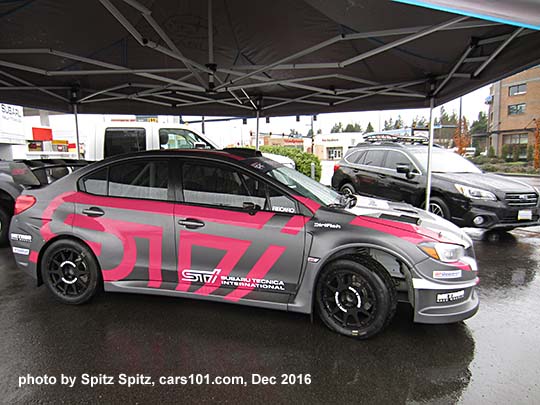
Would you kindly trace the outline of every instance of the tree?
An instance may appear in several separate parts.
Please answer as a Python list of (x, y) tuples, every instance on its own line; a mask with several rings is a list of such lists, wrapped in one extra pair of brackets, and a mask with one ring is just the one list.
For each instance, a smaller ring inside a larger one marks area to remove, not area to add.
[(488, 150), (488, 152), (487, 156), (490, 158), (494, 158), (495, 156), (495, 151), (493, 146), (490, 146)]
[(343, 132), (343, 126), (341, 122), (340, 122), (336, 124), (335, 123), (330, 132), (332, 133), (336, 133)]
[(311, 128), (308, 130), (307, 137), (312, 137), (313, 135), (313, 131)]
[(384, 122), (384, 130), (389, 130), (394, 129), (394, 126), (393, 119), (390, 117), (388, 121), (386, 119)]
[(520, 151), (519, 145), (513, 145), (512, 152), (512, 160), (513, 162), (517, 162), (519, 161), (519, 157)]
[(416, 116), (413, 120), (412, 125), (413, 128), (426, 128), (428, 127), (428, 123), (426, 118), (424, 116), (418, 117), (420, 116)]
[(533, 145), (529, 145), (527, 149), (527, 161), (529, 162), (533, 162), (534, 158), (534, 147)]
[(401, 115), (398, 115), (398, 117), (395, 122), (393, 126), (393, 129), (400, 129), (404, 127), (403, 119), (402, 119)]
[(295, 129), (290, 129), (290, 136), (299, 135), (299, 132)]
[(470, 130), (471, 134), (483, 133), (487, 133), (488, 129), (488, 122), (487, 113), (480, 111), (478, 115), (478, 119), (472, 122)]
[(345, 128), (343, 132), (361, 132), (362, 130), (361, 126), (357, 123), (353, 123), (355, 124), (348, 124)]
[(369, 122), (367, 127), (364, 133), (369, 133), (374, 132), (374, 129), (371, 123), (372, 122)]
[(461, 155), (465, 154), (465, 148), (469, 146), (471, 141), (471, 137), (469, 134), (467, 120), (463, 116), (461, 124), (461, 130), (459, 125), (455, 130), (453, 139), (455, 147), (457, 147), (457, 153)]
[(322, 129), (318, 129), (316, 133), (318, 134), (322, 134)]

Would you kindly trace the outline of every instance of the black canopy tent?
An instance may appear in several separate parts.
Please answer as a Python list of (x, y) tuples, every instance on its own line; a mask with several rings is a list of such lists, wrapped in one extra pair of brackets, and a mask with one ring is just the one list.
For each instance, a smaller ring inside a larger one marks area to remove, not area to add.
[[(439, 105), (493, 81), (540, 62), (540, 34), (530, 22), (540, 21), (540, 7), (533, 7), (537, 0), (512, 0), (517, 18), (514, 25), (482, 19), (386, 0), (206, 0), (10, 0), (0, 1), (0, 99), (5, 102), (65, 112), (237, 116), (273, 116), (384, 109), (419, 108)], [(476, 4), (475, 13), (502, 10), (511, 19), (501, 0), (490, 1), (490, 8), (478, 9), (487, 0), (469, 1), (449, 2), (472, 16), (466, 5)], [(449, 1), (436, 0), (407, 3), (431, 3), (437, 9)], [(528, 20), (519, 26), (524, 15)]]

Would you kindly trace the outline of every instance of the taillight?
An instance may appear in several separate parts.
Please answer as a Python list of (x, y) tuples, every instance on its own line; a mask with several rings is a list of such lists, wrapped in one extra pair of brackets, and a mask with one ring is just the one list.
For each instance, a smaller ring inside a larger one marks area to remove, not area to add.
[(21, 195), (16, 198), (15, 204), (14, 215), (17, 215), (25, 211), (30, 208), (36, 203), (36, 199), (34, 196), (30, 195)]
[(340, 165), (336, 163), (334, 166), (334, 174), (340, 167)]

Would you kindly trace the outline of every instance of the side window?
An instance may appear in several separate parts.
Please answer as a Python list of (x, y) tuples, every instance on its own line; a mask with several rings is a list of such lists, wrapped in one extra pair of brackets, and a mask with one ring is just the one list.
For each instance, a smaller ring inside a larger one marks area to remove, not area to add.
[(86, 192), (91, 194), (105, 196), (107, 195), (107, 175), (108, 169), (104, 168), (94, 172), (82, 179), (82, 183)]
[(271, 206), (271, 210), (275, 212), (284, 213), (288, 213), (293, 214), (297, 213), (297, 206), (295, 202), (291, 200), (288, 196), (283, 195), (280, 191), (273, 188), (274, 187), (269, 187), (269, 198)]
[(394, 151), (388, 151), (384, 167), (395, 171), (396, 169), (397, 164), (409, 164), (411, 167), (411, 171), (414, 167), (411, 162), (404, 154)]
[(380, 167), (384, 166), (382, 164), (384, 156), (386, 152), (387, 151), (379, 150), (368, 150), (366, 153), (365, 158), (363, 162), (364, 165), (379, 167)]
[(257, 205), (262, 209), (266, 209), (266, 192), (262, 183), (240, 173), (232, 169), (222, 166), (213, 166), (201, 164), (184, 163), (182, 173), (182, 180), (185, 202), (198, 204), (202, 204), (238, 208), (245, 208), (245, 203), (251, 203)]
[(114, 197), (124, 197), (142, 199), (167, 200), (168, 194), (168, 163), (165, 161), (133, 161), (127, 163), (111, 166), (109, 176), (108, 195)]
[(195, 133), (186, 129), (170, 128), (172, 129), (162, 128), (159, 131), (160, 147), (163, 149), (193, 149), (195, 148), (210, 149), (214, 148), (206, 141)]
[(361, 164), (365, 155), (366, 154), (364, 150), (359, 150), (361, 151), (354, 151), (346, 156), (345, 160), (350, 163), (355, 164)]
[(104, 151), (104, 158), (126, 153), (142, 151), (146, 150), (146, 132), (144, 128), (108, 128), (105, 130)]

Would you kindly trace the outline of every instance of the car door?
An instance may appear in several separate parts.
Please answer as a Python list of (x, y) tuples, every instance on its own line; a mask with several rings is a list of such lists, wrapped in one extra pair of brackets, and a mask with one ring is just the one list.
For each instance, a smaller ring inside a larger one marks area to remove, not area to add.
[(175, 286), (175, 280), (166, 279), (176, 267), (176, 249), (174, 239), (174, 204), (171, 200), (174, 192), (169, 186), (169, 159), (135, 158), (103, 167), (79, 179), (79, 192), (73, 197), (75, 201), (75, 211), (71, 219), (75, 235), (87, 242), (100, 261), (104, 282), (129, 282), (131, 287), (167, 288), (167, 282)]
[(257, 176), (231, 165), (211, 161), (187, 160), (178, 162), (181, 177), (175, 209), (176, 235), (178, 254), (178, 283), (177, 290), (196, 294), (217, 296), (227, 300), (237, 301), (243, 298), (285, 303), (296, 291), (303, 262), (305, 238), (304, 225), (309, 218), (299, 214), (297, 202), (282, 193)]
[[(422, 193), (419, 182), (421, 176), (419, 171), (415, 165), (406, 154), (400, 151), (389, 150), (387, 153), (384, 164), (386, 174), (387, 174), (386, 184), (384, 187), (384, 193), (387, 198), (393, 201), (401, 201), (413, 204), (416, 200), (416, 196), (420, 193)], [(406, 174), (397, 172), (396, 168), (398, 164), (408, 164), (414, 177), (407, 178)]]

